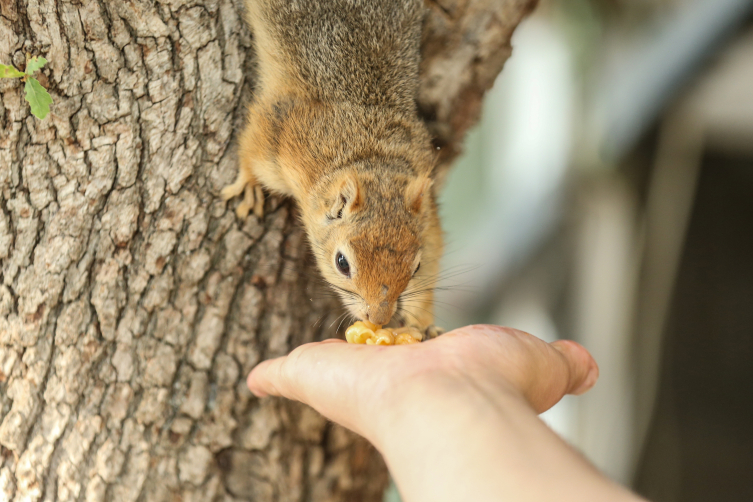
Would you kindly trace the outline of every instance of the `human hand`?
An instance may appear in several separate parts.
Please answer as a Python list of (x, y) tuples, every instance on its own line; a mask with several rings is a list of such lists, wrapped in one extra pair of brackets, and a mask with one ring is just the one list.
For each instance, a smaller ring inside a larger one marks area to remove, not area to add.
[(598, 367), (586, 350), (575, 342), (559, 341), (549, 344), (531, 335), (514, 329), (483, 325), (475, 325), (449, 332), (434, 340), (420, 344), (391, 347), (352, 345), (336, 339), (300, 346), (287, 356), (261, 363), (248, 376), (248, 386), (258, 396), (271, 395), (283, 396), (306, 403), (330, 419), (362, 435), (380, 448), (385, 434), (394, 434), (394, 425), (406, 411), (429, 399), (438, 398), (444, 401), (451, 395), (466, 395), (470, 392), (480, 391), (490, 398), (503, 392), (523, 397), (538, 414), (556, 404), (566, 393), (581, 394), (592, 387), (598, 376)]
[(635, 501), (641, 499), (604, 477), (542, 423), (536, 415), (557, 403), (566, 393), (579, 394), (591, 389), (598, 377), (598, 367), (588, 352), (575, 342), (559, 341), (549, 344), (526, 333), (503, 327), (479, 325), (458, 329), (426, 343), (400, 346), (363, 346), (332, 340), (300, 346), (288, 356), (260, 363), (248, 377), (249, 388), (258, 396), (277, 395), (307, 403), (325, 416), (369, 439), (382, 452), (405, 502), (430, 501), (434, 502), (518, 500), (541, 501)]

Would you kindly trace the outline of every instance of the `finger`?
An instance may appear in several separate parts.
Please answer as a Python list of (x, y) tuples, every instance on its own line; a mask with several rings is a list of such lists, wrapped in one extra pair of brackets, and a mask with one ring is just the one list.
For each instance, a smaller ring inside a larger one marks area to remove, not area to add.
[[(336, 359), (340, 357), (339, 352), (335, 354), (328, 351), (321, 351), (323, 347), (339, 344), (345, 344), (343, 340), (330, 339), (320, 342), (311, 343), (299, 347), (286, 356), (264, 361), (258, 365), (252, 370), (247, 379), (248, 388), (256, 395), (262, 397), (269, 395), (286, 397), (300, 400), (299, 383), (303, 375), (311, 372), (311, 366), (320, 363), (328, 366), (334, 363), (333, 357)], [(322, 361), (322, 356), (330, 360)]]
[(252, 370), (247, 380), (248, 388), (259, 397), (270, 395), (286, 397), (309, 405), (326, 417), (368, 438), (374, 435), (373, 424), (375, 417), (373, 406), (379, 399), (364, 399), (364, 389), (369, 389), (372, 397), (379, 394), (379, 388), (384, 388), (384, 374), (370, 369), (375, 365), (374, 358), (378, 358), (377, 367), (381, 368), (384, 357), (393, 347), (378, 347), (348, 344), (344, 342), (327, 341), (307, 344), (299, 347), (285, 357), (265, 361)]
[(331, 339), (326, 339), (320, 342), (317, 342), (321, 345), (332, 343), (340, 343), (342, 344), (347, 343), (345, 340), (333, 338), (329, 338)]
[(279, 374), (279, 367), (288, 356), (284, 356), (276, 359), (272, 359), (261, 362), (250, 372), (247, 378), (247, 385), (251, 392), (258, 397), (266, 397), (270, 395), (277, 396), (283, 395), (277, 389), (275, 382), (276, 379), (270, 376), (274, 372)]
[(599, 369), (596, 362), (588, 351), (582, 346), (574, 341), (566, 340), (559, 340), (552, 343), (551, 346), (558, 350), (563, 356), (567, 365), (568, 375), (568, 384), (566, 392), (568, 394), (580, 395), (591, 389), (595, 384), (599, 375)]

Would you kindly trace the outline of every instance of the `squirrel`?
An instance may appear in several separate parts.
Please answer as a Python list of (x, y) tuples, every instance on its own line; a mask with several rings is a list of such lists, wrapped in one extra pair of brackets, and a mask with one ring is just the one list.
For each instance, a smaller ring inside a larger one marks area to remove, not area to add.
[(419, 328), (427, 339), (442, 332), (433, 325), (433, 296), (443, 244), (432, 175), (437, 160), (426, 125), (419, 119), (416, 101), (419, 78), (420, 44), (424, 9), (423, 0), (246, 0), (246, 17), (252, 29), (258, 62), (259, 83), (238, 143), (239, 171), (236, 181), (221, 191), (225, 200), (244, 194), (235, 212), (242, 219), (251, 211), (263, 217), (263, 186), (271, 192), (293, 197), (300, 207), (302, 220), (320, 272), (352, 315), (378, 325), (387, 325), (396, 313), (402, 324)]

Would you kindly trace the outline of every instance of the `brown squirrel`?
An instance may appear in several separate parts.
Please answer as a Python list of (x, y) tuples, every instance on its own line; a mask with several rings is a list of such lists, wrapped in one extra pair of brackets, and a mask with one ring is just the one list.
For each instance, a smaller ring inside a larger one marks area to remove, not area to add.
[(347, 309), (358, 318), (380, 325), (387, 324), (396, 312), (404, 324), (417, 327), (431, 338), (439, 332), (433, 325), (433, 295), (442, 248), (442, 236), (431, 178), (436, 159), (427, 129), (418, 116), (416, 104), (421, 31), (424, 8), (421, 0), (246, 0), (247, 17), (254, 34), (260, 82), (239, 142), (239, 173), (236, 181), (221, 192), (226, 200), (244, 193), (236, 212), (243, 219), (251, 209), (261, 218), (263, 211), (262, 185), (272, 192), (294, 197), (301, 209), (302, 219), (323, 278), (340, 294)]

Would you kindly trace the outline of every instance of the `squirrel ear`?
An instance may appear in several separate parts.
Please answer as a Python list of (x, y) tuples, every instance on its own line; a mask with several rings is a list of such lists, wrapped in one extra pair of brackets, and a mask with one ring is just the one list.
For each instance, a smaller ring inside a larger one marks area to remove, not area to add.
[(428, 194), (432, 184), (432, 180), (427, 177), (421, 176), (409, 182), (406, 188), (405, 197), (407, 207), (411, 212), (416, 213), (420, 212), (424, 198), (424, 196)]
[(363, 192), (357, 177), (352, 173), (347, 173), (339, 184), (335, 199), (328, 213), (329, 219), (338, 219), (342, 217), (342, 213), (346, 208), (350, 213), (358, 211), (363, 206)]

